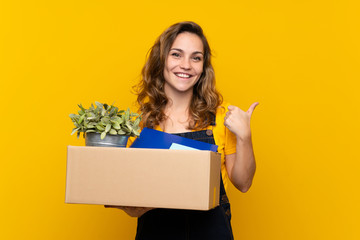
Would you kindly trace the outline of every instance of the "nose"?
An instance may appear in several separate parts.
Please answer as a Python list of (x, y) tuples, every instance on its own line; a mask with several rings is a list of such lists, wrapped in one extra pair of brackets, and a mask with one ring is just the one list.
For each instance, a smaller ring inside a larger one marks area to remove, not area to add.
[(185, 70), (190, 70), (191, 68), (191, 63), (190, 58), (184, 58), (186, 57), (182, 58), (182, 60), (180, 64), (180, 68), (184, 69)]

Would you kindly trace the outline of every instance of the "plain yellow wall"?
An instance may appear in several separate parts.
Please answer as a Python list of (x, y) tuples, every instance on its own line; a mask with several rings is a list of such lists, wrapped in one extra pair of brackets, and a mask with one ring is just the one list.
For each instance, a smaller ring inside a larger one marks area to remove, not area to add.
[(136, 220), (119, 211), (92, 205), (68, 205), (64, 203), (67, 145), (84, 145), (84, 140), (70, 135), (72, 124), (68, 115), (77, 111), (77, 103), (87, 106), (96, 100), (134, 109), (134, 96), (129, 92), (138, 79), (147, 52), (159, 34), (173, 23), (184, 20), (196, 21), (203, 27), (214, 53), (213, 61), (216, 72), (218, 88), (227, 100), (245, 110), (255, 101), (261, 102), (253, 114), (252, 125), (254, 145), (258, 167), (253, 186), (248, 193), (242, 194), (231, 187), (229, 192), (233, 215), (233, 227), (236, 239), (360, 239), (359, 177), (360, 159), (358, 147), (360, 132), (359, 96), (360, 64), (360, 8), (357, 0), (247, 1), (117, 1), (113, 0), (13, 1), (0, 0), (0, 61), (1, 166), (0, 176), (1, 210), (0, 239), (134, 239)]

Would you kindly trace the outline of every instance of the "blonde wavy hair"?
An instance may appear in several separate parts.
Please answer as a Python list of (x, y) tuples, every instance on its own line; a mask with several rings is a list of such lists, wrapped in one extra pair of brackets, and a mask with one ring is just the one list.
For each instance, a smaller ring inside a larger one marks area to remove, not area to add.
[(176, 38), (180, 33), (187, 32), (195, 34), (201, 38), (204, 48), (204, 59), (203, 72), (197, 83), (193, 86), (193, 95), (189, 109), (190, 120), (188, 130), (202, 129), (210, 125), (212, 122), (216, 113), (216, 110), (222, 102), (222, 97), (215, 87), (215, 77), (214, 70), (211, 63), (211, 50), (201, 27), (197, 24), (193, 22), (180, 22), (171, 26), (160, 35), (151, 49), (146, 62), (142, 70), (142, 74), (140, 82), (134, 86), (135, 91), (137, 94), (137, 102), (139, 106), (139, 110), (142, 114), (143, 123), (143, 127), (153, 128), (165, 120), (167, 116), (164, 113), (165, 106), (169, 101), (164, 91), (164, 85), (165, 81), (163, 73), (166, 60), (172, 45)]

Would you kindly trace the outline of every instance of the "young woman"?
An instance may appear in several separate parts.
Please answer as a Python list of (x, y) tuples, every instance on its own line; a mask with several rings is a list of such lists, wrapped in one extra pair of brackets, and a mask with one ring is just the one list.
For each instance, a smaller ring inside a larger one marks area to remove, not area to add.
[(222, 155), (221, 166), (222, 179), (221, 177), (220, 206), (208, 211), (196, 211), (171, 209), (121, 208), (130, 215), (139, 217), (136, 239), (169, 239), (174, 240), (178, 239), (211, 240), (233, 239), (230, 221), (231, 216), (229, 203), (226, 193), (228, 178), (240, 192), (246, 192), (251, 186), (255, 171), (255, 162), (252, 144), (250, 126), (250, 119), (253, 112), (258, 103), (253, 103), (246, 112), (234, 106), (222, 102), (222, 97), (215, 88), (215, 79), (214, 72), (211, 62), (211, 53), (209, 45), (200, 26), (193, 22), (181, 22), (171, 26), (160, 35), (151, 50), (147, 61), (142, 71), (142, 79), (138, 86), (138, 96), (137, 100), (143, 115), (143, 126), (197, 140), (218, 145), (218, 151)]

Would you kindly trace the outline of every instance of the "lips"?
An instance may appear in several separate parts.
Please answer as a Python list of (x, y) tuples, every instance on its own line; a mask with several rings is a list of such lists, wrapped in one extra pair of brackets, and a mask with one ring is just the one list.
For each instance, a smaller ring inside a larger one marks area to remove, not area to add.
[(177, 77), (184, 78), (191, 78), (192, 76), (192, 75), (185, 73), (174, 73)]

